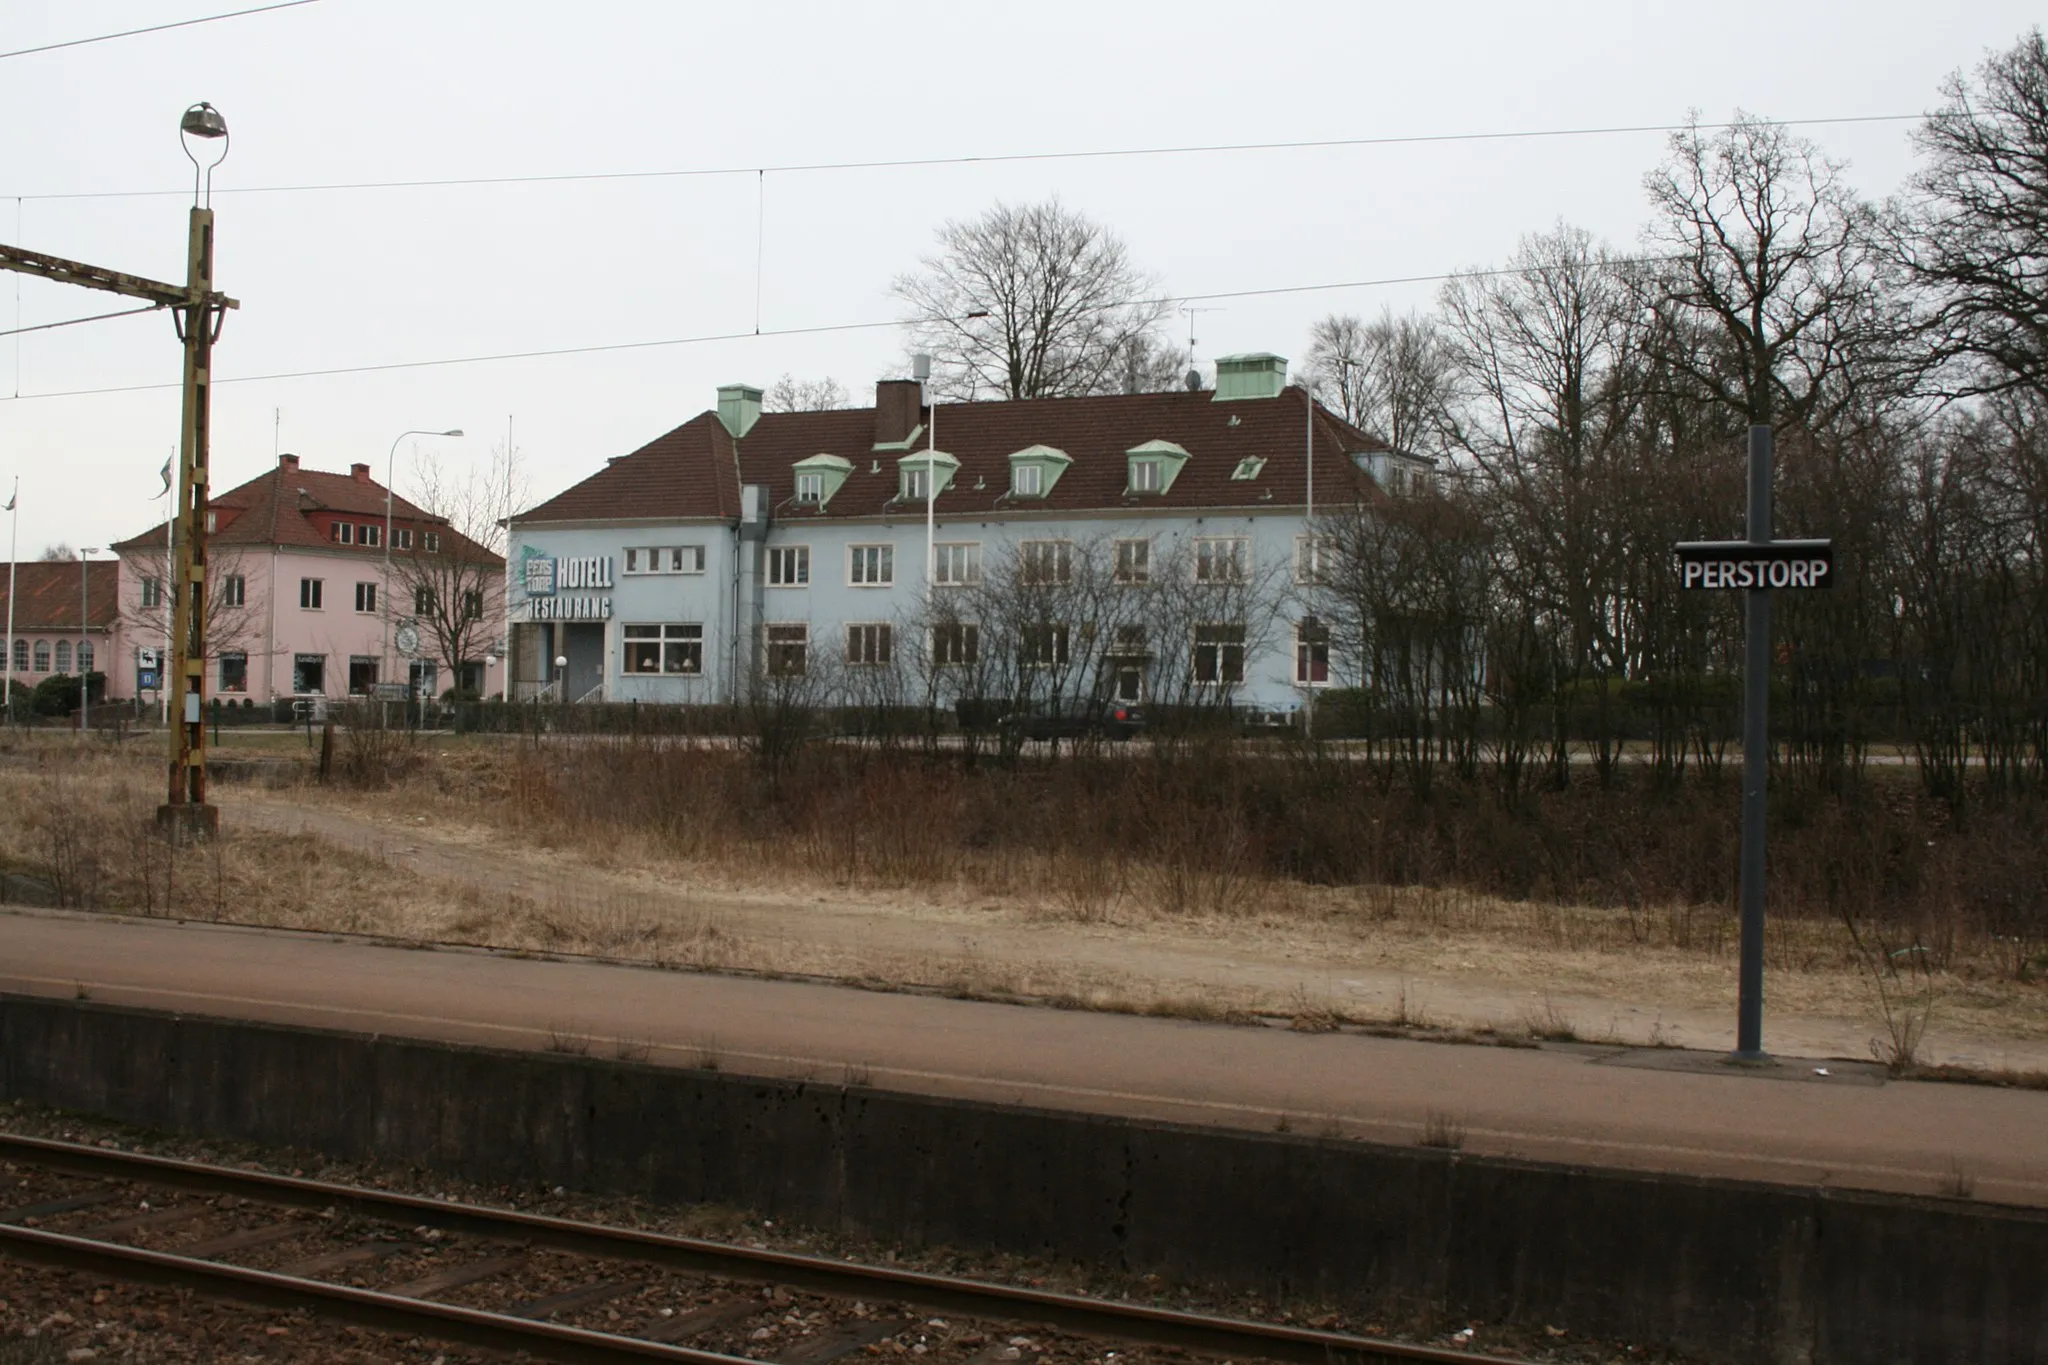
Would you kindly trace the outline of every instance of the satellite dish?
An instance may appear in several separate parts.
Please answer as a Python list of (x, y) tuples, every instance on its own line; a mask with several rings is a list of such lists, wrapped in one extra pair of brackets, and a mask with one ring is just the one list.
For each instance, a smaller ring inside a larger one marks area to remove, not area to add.
[(1204, 385), (1200, 371), (1195, 368), (1190, 368), (1185, 377), (1185, 386), (1188, 392), (1199, 392)]

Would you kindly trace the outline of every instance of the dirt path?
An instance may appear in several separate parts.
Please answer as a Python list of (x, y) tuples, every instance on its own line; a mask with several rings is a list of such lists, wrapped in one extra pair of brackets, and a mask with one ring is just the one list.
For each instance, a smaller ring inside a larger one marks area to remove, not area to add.
[[(1567, 1034), (1592, 1040), (1719, 1050), (1733, 1046), (1732, 970), (1711, 962), (1674, 959), (1663, 983), (1643, 971), (1612, 991), (1554, 990), (1472, 969), (1422, 972), (1389, 963), (1386, 948), (1354, 934), (1203, 924), (1198, 938), (1178, 925), (1128, 926), (1037, 920), (1004, 908), (957, 906), (838, 892), (807, 897), (662, 882), (643, 870), (602, 868), (551, 850), (518, 847), (494, 832), (440, 828), (413, 814), (382, 816), (241, 790), (227, 797), (233, 820), (282, 833), (307, 833), (438, 881), (530, 903), (628, 922), (689, 920), (705, 927), (713, 946), (699, 958), (707, 965), (1070, 1001), (1104, 1008), (1194, 1014), (1239, 1010), (1307, 1016), (1330, 1009), (1351, 1017), (1456, 1029)], [(1868, 1058), (1875, 1019), (1793, 1011), (1780, 1004), (1767, 1015), (1766, 1046), (1785, 1057)], [(1923, 1044), (1922, 1060), (1991, 1068), (2048, 1070), (2048, 1041), (1981, 1036), (1937, 1019)]]

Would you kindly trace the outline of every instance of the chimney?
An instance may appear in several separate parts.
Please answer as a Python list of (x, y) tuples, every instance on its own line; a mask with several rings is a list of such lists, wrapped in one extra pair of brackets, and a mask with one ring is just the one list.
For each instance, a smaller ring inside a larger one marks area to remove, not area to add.
[(1286, 384), (1287, 362), (1285, 358), (1269, 353), (1257, 352), (1221, 357), (1216, 362), (1216, 386), (1212, 401), (1278, 398)]
[(717, 412), (720, 421), (734, 438), (744, 437), (761, 415), (763, 391), (754, 385), (732, 384), (719, 387)]
[(350, 469), (351, 477), (356, 481), (366, 484), (370, 482), (370, 466), (366, 463), (352, 463)]
[(285, 453), (279, 455), (279, 469), (286, 471), (297, 471), (300, 466), (297, 454)]
[(887, 379), (877, 381), (876, 388), (874, 449), (902, 449), (922, 425), (922, 386), (916, 379)]

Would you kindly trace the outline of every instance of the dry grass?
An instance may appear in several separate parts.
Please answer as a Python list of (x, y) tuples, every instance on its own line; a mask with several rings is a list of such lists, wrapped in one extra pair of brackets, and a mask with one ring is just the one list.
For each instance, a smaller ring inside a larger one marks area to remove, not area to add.
[[(1271, 822), (1287, 820), (1287, 807), (1228, 823), (1215, 806), (1172, 799), (1190, 784), (1244, 802), (1220, 770), (1183, 766), (1132, 775), (1129, 759), (982, 775), (898, 755), (849, 758), (768, 799), (741, 755), (685, 745), (591, 740), (412, 749), (388, 790), (293, 786), (275, 793), (225, 791), (228, 834), (204, 850), (169, 850), (154, 833), (155, 756), (93, 753), (46, 741), (0, 745), (0, 860), (7, 870), (49, 878), (66, 904), (518, 950), (845, 980), (867, 985), (1206, 1020), (1278, 1019), (1307, 1032), (1364, 1024), (1494, 1041), (1618, 1037), (1627, 1030), (1553, 996), (1650, 1000), (1673, 1009), (1732, 1007), (1735, 922), (1725, 907), (1647, 894), (1658, 879), (1638, 862), (1631, 892), (1612, 901), (1509, 894), (1463, 884), (1478, 855), (1446, 853), (1437, 881), (1313, 884), (1274, 873)], [(2015, 968), (2010, 946), (1954, 917), (1930, 964), (1944, 1026), (1985, 1038), (2048, 1038), (2042, 987)], [(1867, 963), (1836, 917), (1777, 913), (1767, 936), (1774, 1013), (1876, 1019)], [(1476, 1015), (1459, 982), (1542, 1002)], [(1345, 999), (1341, 976), (1399, 977), (1398, 996)], [(1152, 820), (1114, 814), (1134, 801)]]

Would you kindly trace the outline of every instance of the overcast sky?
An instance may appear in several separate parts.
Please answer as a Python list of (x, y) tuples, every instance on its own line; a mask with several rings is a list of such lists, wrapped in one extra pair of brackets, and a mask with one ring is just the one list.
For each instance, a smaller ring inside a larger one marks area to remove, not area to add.
[[(0, 240), (133, 273), (181, 280), (191, 173), (175, 134), (180, 111), (202, 98), (224, 111), (234, 143), (215, 179), (219, 286), (241, 300), (216, 350), (214, 487), (234, 486), (290, 450), (316, 468), (383, 464), (403, 429), (465, 427), (468, 439), (434, 442), (449, 460), (488, 460), (511, 421), (533, 495), (547, 496), (713, 404), (717, 384), (832, 375), (865, 403), (872, 380), (904, 369), (897, 327), (722, 340), (572, 356), (243, 382), (235, 377), (895, 320), (891, 278), (915, 266), (942, 220), (1054, 194), (1117, 231), (1174, 296), (1428, 275), (1500, 261), (1521, 234), (1565, 219), (1631, 245), (1646, 214), (1640, 178), (1663, 152), (1659, 133), (853, 170), (749, 170), (829, 162), (1659, 124), (1744, 110), (1790, 120), (1914, 114), (1937, 104), (1939, 81), (2038, 23), (2038, 6), (2015, 2), (1695, 3), (1294, 4), (693, 4), (630, 0), (324, 0), (290, 9), (0, 61)], [(148, 315), (0, 339), (0, 479), (21, 476), (21, 556), (56, 541), (99, 546), (146, 528), (178, 428), (180, 355), (168, 317)], [(1258, 348), (1298, 358), (1317, 316), (1428, 305), (1436, 286), (1423, 283), (1217, 300), (1196, 320), (1199, 358)], [(4, 0), (0, 52), (241, 8), (261, 0)], [(1913, 164), (1904, 122), (1809, 127), (1872, 197), (1892, 192)], [(116, 297), (0, 273), (0, 331), (124, 307)], [(256, 193), (275, 186), (720, 167), (745, 173), (520, 185)], [(415, 443), (399, 446), (400, 492)], [(41, 396), (155, 384), (134, 392)]]

